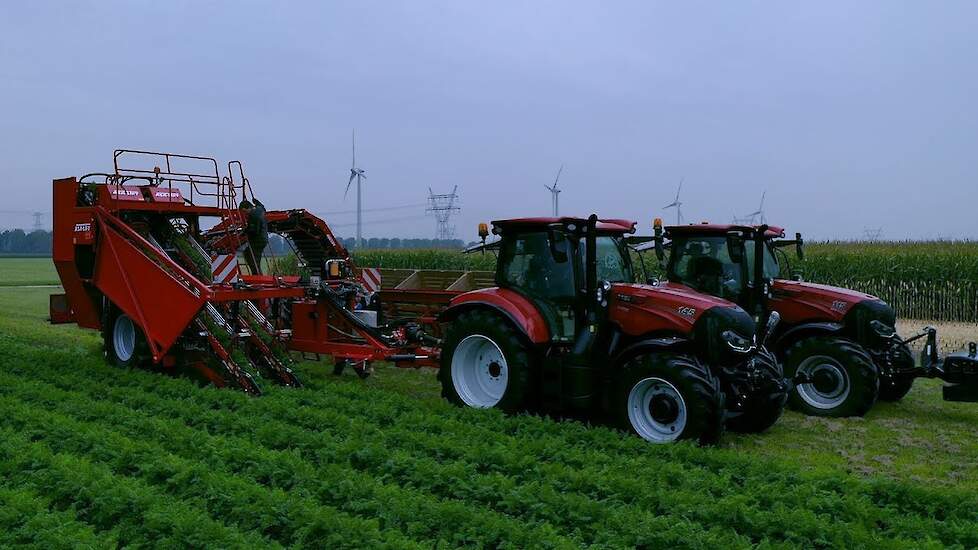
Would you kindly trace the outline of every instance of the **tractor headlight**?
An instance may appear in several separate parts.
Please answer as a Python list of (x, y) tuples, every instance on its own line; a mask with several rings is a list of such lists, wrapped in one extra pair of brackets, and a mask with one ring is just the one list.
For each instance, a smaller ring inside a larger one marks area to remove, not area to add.
[(731, 330), (725, 330), (721, 335), (723, 339), (732, 350), (737, 353), (744, 354), (749, 353), (753, 348), (752, 343), (750, 340), (738, 334)]
[(879, 320), (874, 320), (870, 322), (870, 326), (877, 335), (883, 338), (889, 338), (893, 337), (896, 333), (894, 327), (890, 326), (883, 322)]

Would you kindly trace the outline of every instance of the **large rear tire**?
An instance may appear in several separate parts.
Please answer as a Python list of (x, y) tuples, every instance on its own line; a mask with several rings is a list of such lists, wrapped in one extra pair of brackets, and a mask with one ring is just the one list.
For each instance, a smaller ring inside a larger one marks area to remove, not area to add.
[(790, 347), (785, 355), (784, 368), (787, 376), (793, 378), (799, 373), (806, 373), (814, 382), (796, 385), (789, 399), (791, 407), (811, 416), (834, 417), (863, 416), (873, 407), (879, 394), (879, 378), (878, 369), (866, 351), (858, 344), (845, 338), (829, 336), (814, 336), (799, 340)]
[(131, 318), (114, 305), (108, 304), (102, 323), (103, 348), (107, 362), (121, 368), (135, 368), (147, 366), (151, 361), (151, 355), (148, 344), (143, 332)]
[(474, 310), (460, 314), (447, 331), (440, 366), (439, 377), (442, 387), (442, 397), (457, 405), (475, 408), (496, 408), (509, 412), (519, 412), (531, 407), (531, 382), (534, 365), (528, 344), (507, 319), (497, 314), (483, 310)]
[(707, 368), (689, 356), (665, 352), (651, 352), (634, 357), (624, 364), (616, 380), (612, 402), (619, 427), (653, 443), (667, 443), (680, 440), (693, 440), (704, 446), (717, 443), (723, 432), (723, 398), (718, 381)]
[[(913, 385), (915, 377), (911, 375), (893, 373), (881, 369), (880, 376), (880, 387), (879, 400), (893, 402), (901, 400), (909, 392)], [(892, 366), (899, 371), (905, 371), (914, 368), (915, 364), (914, 356), (906, 344), (900, 344), (892, 353)]]

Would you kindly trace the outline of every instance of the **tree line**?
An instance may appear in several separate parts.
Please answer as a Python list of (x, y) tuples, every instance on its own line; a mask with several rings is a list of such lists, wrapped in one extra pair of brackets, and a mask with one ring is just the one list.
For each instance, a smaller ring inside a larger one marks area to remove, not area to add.
[(14, 229), (0, 232), (0, 254), (50, 254), (52, 247), (52, 233), (49, 231), (41, 230), (26, 232), (21, 229)]

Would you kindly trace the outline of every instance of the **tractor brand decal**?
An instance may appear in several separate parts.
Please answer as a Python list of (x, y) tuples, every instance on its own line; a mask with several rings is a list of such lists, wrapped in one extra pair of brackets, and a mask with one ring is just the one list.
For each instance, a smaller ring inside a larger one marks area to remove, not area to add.
[(696, 314), (696, 309), (692, 307), (684, 306), (678, 308), (678, 312), (680, 316), (688, 318), (693, 318)]
[(362, 282), (369, 292), (376, 292), (380, 290), (381, 286), (381, 277), (380, 270), (376, 268), (363, 268), (361, 271), (361, 280)]
[(181, 191), (177, 189), (154, 189), (152, 193), (152, 197), (154, 201), (159, 202), (182, 203), (183, 199)]
[(224, 254), (222, 255), (213, 255), (211, 261), (211, 266), (214, 282), (219, 283), (224, 283), (229, 284), (238, 281), (240, 272), (236, 254)]
[(91, 231), (92, 223), (77, 223), (74, 227), (74, 232), (78, 233), (81, 232), (83, 233)]
[(109, 185), (108, 190), (111, 198), (118, 200), (129, 201), (135, 201), (139, 202), (144, 201), (142, 193), (138, 187), (126, 186), (115, 186)]
[(841, 300), (837, 300), (832, 302), (831, 308), (836, 311), (841, 312), (845, 312), (847, 308), (848, 304), (847, 302)]

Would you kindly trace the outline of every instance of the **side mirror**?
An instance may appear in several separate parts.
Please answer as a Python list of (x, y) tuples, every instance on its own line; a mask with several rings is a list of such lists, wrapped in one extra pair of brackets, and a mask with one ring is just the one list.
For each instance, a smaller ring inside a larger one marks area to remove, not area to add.
[(804, 243), (802, 238), (801, 233), (796, 233), (796, 253), (799, 260), (804, 260)]
[(732, 262), (737, 263), (742, 263), (745, 254), (744, 241), (738, 233), (734, 232), (731, 232), (726, 235), (726, 242), (729, 256)]
[(551, 254), (556, 263), (565, 263), (568, 259), (568, 254), (566, 250), (567, 241), (564, 234), (552, 228), (548, 230), (548, 240)]

